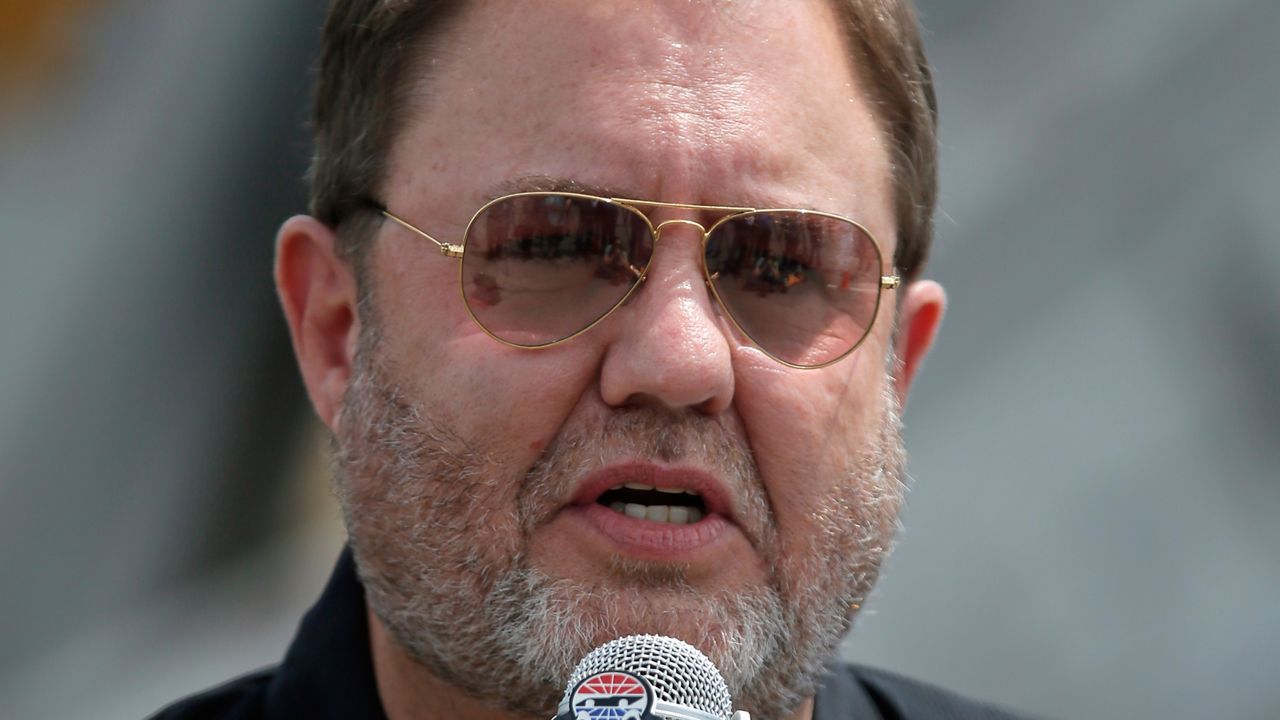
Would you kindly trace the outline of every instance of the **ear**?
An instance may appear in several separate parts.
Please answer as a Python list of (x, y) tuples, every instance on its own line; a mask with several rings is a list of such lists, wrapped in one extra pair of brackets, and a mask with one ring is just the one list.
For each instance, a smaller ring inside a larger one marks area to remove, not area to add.
[(277, 291), (281, 300), (304, 383), (313, 406), (322, 421), (336, 432), (337, 417), (351, 374), (359, 328), (357, 310), (358, 295), (355, 278), (345, 262), (336, 253), (336, 234), (326, 225), (313, 217), (299, 215), (284, 222), (277, 236), (274, 275)]
[(895, 388), (900, 406), (905, 406), (912, 382), (924, 359), (931, 348), (942, 320), (946, 305), (945, 290), (937, 283), (930, 280), (917, 280), (904, 287), (905, 295), (901, 302), (896, 345), (897, 363), (895, 370)]

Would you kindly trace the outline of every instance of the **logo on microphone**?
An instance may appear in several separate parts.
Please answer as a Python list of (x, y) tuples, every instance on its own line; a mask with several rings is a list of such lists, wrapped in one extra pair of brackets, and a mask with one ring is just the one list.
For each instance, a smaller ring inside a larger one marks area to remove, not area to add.
[(647, 717), (653, 701), (653, 693), (647, 682), (637, 676), (622, 671), (605, 671), (587, 677), (578, 683), (571, 696), (571, 709), (575, 720), (640, 720)]

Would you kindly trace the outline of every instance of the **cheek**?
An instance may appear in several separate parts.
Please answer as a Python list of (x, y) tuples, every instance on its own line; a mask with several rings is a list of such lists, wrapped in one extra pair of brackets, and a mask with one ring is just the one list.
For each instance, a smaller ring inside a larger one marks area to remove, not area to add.
[(834, 499), (850, 490), (842, 487), (865, 454), (878, 440), (884, 408), (883, 392), (885, 376), (878, 352), (867, 349), (829, 369), (790, 371), (763, 364), (740, 367), (735, 400), (753, 452), (759, 466), (781, 538), (787, 546), (808, 535)]
[(430, 369), (422, 380), (421, 396), (431, 398), (435, 409), (450, 420), (459, 434), (474, 441), (479, 449), (494, 452), (498, 459), (509, 459), (525, 467), (533, 462), (560, 429), (593, 380), (592, 364), (580, 357), (580, 349), (567, 346), (543, 350), (519, 350), (504, 346), (481, 333), (458, 339), (448, 344), (445, 354), (450, 362)]
[(383, 261), (385, 286), (379, 284), (376, 300), (379, 316), (384, 319), (383, 352), (395, 364), (395, 375), (404, 383), (414, 402), (438, 424), (444, 424), (477, 451), (519, 477), (537, 459), (594, 380), (598, 359), (591, 343), (570, 343), (542, 350), (523, 350), (505, 346), (485, 334), (469, 317), (458, 294), (456, 268), (433, 257), (424, 262), (417, 258)]

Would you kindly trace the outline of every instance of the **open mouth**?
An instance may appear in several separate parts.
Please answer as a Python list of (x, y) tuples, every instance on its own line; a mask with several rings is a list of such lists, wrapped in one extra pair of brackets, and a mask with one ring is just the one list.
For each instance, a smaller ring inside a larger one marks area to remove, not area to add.
[(702, 520), (706, 513), (706, 506), (700, 494), (693, 490), (682, 488), (660, 488), (638, 483), (628, 483), (612, 487), (599, 496), (595, 503), (603, 505), (618, 513), (634, 518), (679, 525), (692, 524)]

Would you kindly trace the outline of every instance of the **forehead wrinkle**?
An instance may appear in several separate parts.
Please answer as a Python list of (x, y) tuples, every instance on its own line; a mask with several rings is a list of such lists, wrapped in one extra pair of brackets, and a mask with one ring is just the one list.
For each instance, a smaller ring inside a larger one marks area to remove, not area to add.
[(624, 164), (651, 170), (653, 176), (678, 177), (704, 189), (692, 197), (647, 197), (716, 205), (804, 208), (850, 214), (862, 190), (843, 181), (844, 194), (832, 196), (830, 178), (847, 176), (849, 168), (866, 168), (853, 174), (859, 178), (872, 178), (877, 164), (871, 157), (845, 157), (831, 140), (836, 133), (858, 132), (846, 123), (835, 123), (798, 107), (781, 113), (771, 109), (761, 113), (760, 106), (777, 108), (779, 104), (798, 105), (776, 94), (762, 101), (761, 95), (742, 80), (689, 90), (682, 84), (649, 79), (629, 84), (638, 90), (616, 87), (619, 99), (611, 105), (623, 108), (622, 100), (638, 93), (663, 94), (662, 100), (646, 102), (637, 113), (613, 117), (584, 131), (594, 137), (593, 143), (620, 157)]
[[(684, 192), (686, 183), (707, 185), (709, 191), (691, 196), (652, 198), (711, 204), (778, 204), (770, 192), (743, 196), (742, 188), (753, 178), (779, 178), (794, 170), (812, 169), (809, 158), (795, 158), (793, 142), (778, 143), (779, 135), (793, 135), (808, 122), (797, 120), (795, 111), (775, 112), (785, 101), (778, 98), (777, 89), (737, 70), (716, 69), (704, 72), (668, 63), (654, 73), (619, 75), (602, 88), (603, 106), (617, 109), (610, 116), (584, 131), (595, 137), (594, 143), (634, 167), (643, 168), (651, 176), (671, 179), (674, 193)], [(775, 150), (781, 143), (793, 148), (790, 152)], [(664, 189), (660, 184), (649, 192)]]
[[(851, 158), (832, 151), (851, 133), (879, 132), (876, 124), (853, 118), (852, 112), (869, 112), (859, 81), (845, 51), (843, 36), (819, 22), (775, 9), (766, 23), (756, 22), (758, 13), (734, 12), (713, 21), (699, 31), (667, 32), (657, 41), (624, 51), (625, 38), (610, 47), (606, 56), (615, 62), (598, 69), (609, 82), (603, 92), (617, 97), (610, 105), (630, 112), (594, 129), (606, 137), (603, 146), (626, 147), (633, 138), (644, 138), (636, 154), (646, 155), (660, 173), (680, 172), (696, 183), (698, 177), (717, 176), (748, 182), (754, 177), (774, 184), (803, 185), (815, 179), (815, 172), (833, 177), (852, 167), (864, 168), (853, 175), (871, 179), (885, 165), (863, 149)], [(830, 193), (786, 192), (793, 200), (778, 203), (778, 194), (768, 188), (744, 198), (736, 186), (731, 199), (718, 195), (682, 199), (712, 203), (801, 206), (821, 203), (826, 210), (849, 212), (857, 198), (832, 198)], [(758, 45), (714, 41), (721, 34), (756, 37), (769, 47), (775, 61), (764, 63), (750, 51)], [(795, 87), (813, 88), (813, 80), (819, 77), (819, 98), (797, 98)], [(833, 53), (839, 65), (816, 67), (815, 58)], [(709, 43), (697, 47), (681, 41), (690, 36), (712, 36)], [(799, 37), (815, 38), (814, 31), (823, 34), (814, 48), (800, 44)], [(860, 194), (860, 188), (850, 187), (848, 195)], [(762, 8), (762, 3), (749, 3), (752, 9)]]

